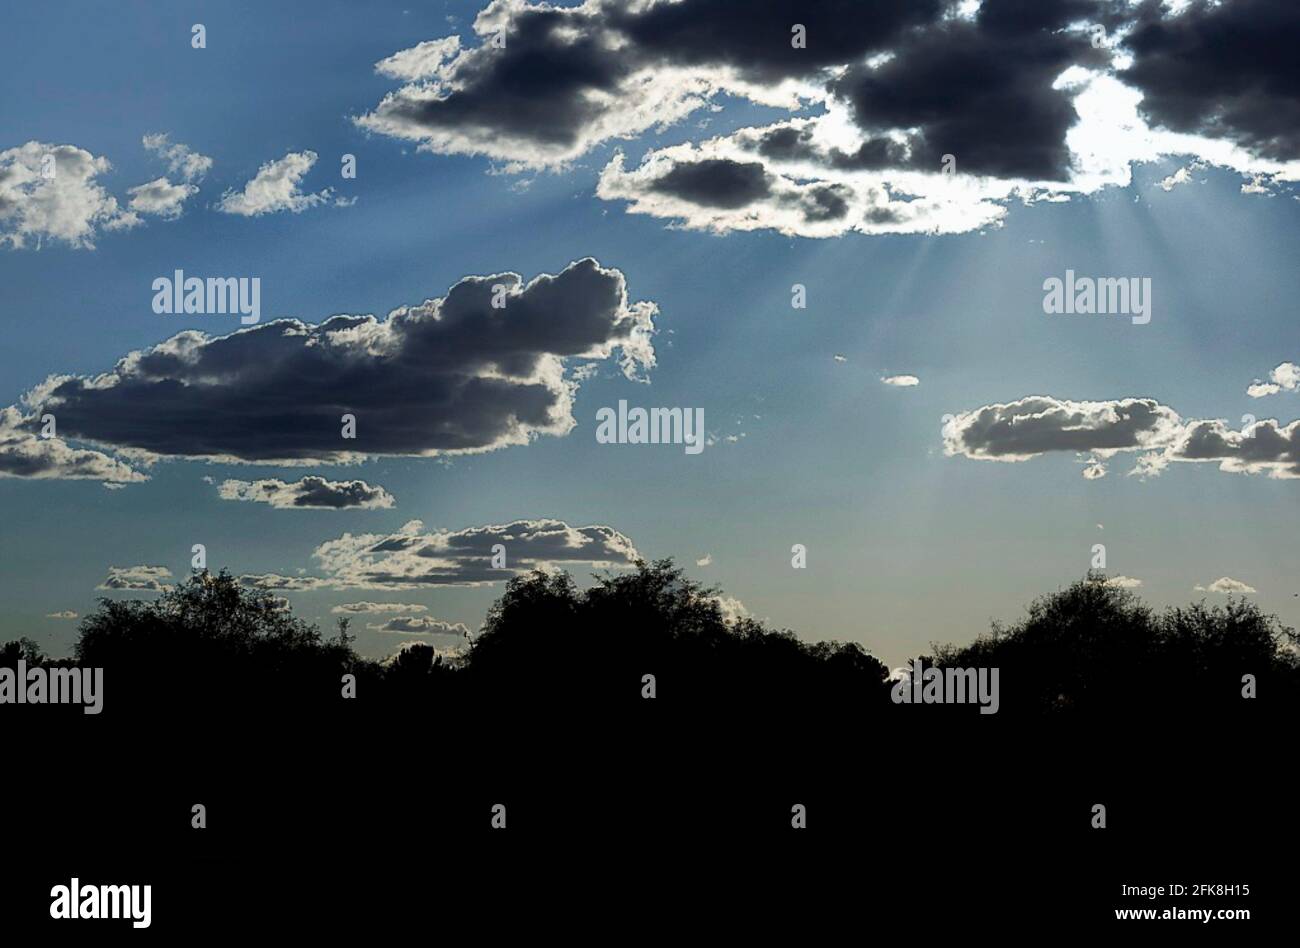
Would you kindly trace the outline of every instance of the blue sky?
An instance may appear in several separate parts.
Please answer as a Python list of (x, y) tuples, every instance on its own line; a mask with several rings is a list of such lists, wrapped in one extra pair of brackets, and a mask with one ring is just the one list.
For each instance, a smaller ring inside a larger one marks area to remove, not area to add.
[[(1106, 477), (1081, 477), (1089, 452), (1051, 451), (1011, 464), (946, 452), (941, 417), (1039, 395), (1080, 402), (1149, 398), (1189, 419), (1277, 418), (1283, 427), (1300, 416), (1296, 391), (1252, 399), (1245, 388), (1300, 355), (1296, 335), (1294, 241), (1300, 214), (1292, 180), (1279, 171), (1265, 193), (1242, 193), (1250, 174), (1195, 151), (1132, 164), (1132, 181), (1078, 189), (1064, 202), (1006, 200), (1000, 220), (959, 233), (848, 233), (819, 237), (627, 210), (627, 201), (597, 197), (597, 182), (618, 150), (632, 169), (648, 154), (790, 117), (790, 112), (727, 93), (668, 127), (593, 145), (563, 167), (506, 172), (503, 158), (435, 151), (355, 124), (398, 85), (374, 64), (420, 42), (469, 31), (478, 4), (321, 3), (305, 8), (260, 4), (33, 4), (11, 10), (0, 43), (1, 152), (32, 142), (75, 146), (112, 163), (95, 181), (124, 205), (129, 188), (168, 173), (141, 138), (159, 132), (213, 161), (178, 217), (95, 233), (93, 250), (52, 239), (0, 248), (6, 343), (0, 350), (0, 405), (14, 405), (51, 375), (93, 376), (187, 328), (222, 336), (240, 328), (234, 316), (155, 315), (150, 282), (171, 272), (261, 278), (263, 323), (286, 316), (317, 324), (335, 313), (376, 314), (441, 296), (464, 277), (514, 271), (529, 279), (589, 256), (623, 273), (630, 300), (657, 304), (649, 385), (627, 379), (611, 357), (576, 391), (572, 432), (484, 453), (441, 457), (374, 456), (359, 465), (272, 466), (167, 458), (147, 467), (149, 480), (108, 491), (95, 479), (0, 477), (0, 640), (27, 634), (56, 654), (70, 648), (77, 622), (46, 615), (93, 610), (98, 587), (112, 567), (158, 565), (184, 577), (194, 542), (207, 546), (209, 566), (244, 574), (322, 575), (312, 551), (342, 534), (391, 534), (413, 519), (449, 531), (542, 518), (614, 528), (648, 558), (669, 556), (742, 602), (749, 613), (812, 639), (858, 640), (892, 666), (935, 641), (965, 641), (1088, 569), (1094, 543), (1106, 544), (1108, 572), (1142, 581), (1137, 593), (1157, 605), (1223, 596), (1192, 589), (1231, 576), (1291, 626), (1300, 623), (1294, 551), (1300, 516), (1295, 478), (1220, 471), (1218, 463), (1170, 463), (1155, 477), (1128, 476), (1135, 454), (1104, 458)], [(361, 600), (425, 605), (425, 615), (475, 628), (502, 585), (408, 589), (321, 589), (286, 593), (298, 615), (332, 626), (331, 606)], [(1151, 278), (1152, 322), (1044, 315), (1042, 282), (1070, 268), (1079, 274)], [(595, 412), (622, 399), (636, 405), (702, 407), (713, 442), (697, 457), (669, 445), (597, 445)], [(220, 498), (222, 480), (297, 479), (307, 474), (383, 486), (396, 500), (392, 509), (290, 510)], [(220, 211), (223, 193), (240, 190), (268, 162), (311, 150), (319, 159), (301, 180), (302, 193), (334, 192), (317, 206), (250, 217)], [(411, 637), (365, 629), (384, 616), (360, 615), (358, 646), (377, 657)], [(1158, 183), (1200, 156), (1187, 181), (1165, 190)], [(190, 48), (192, 23), (207, 26), (207, 49)], [(793, 543), (808, 546), (808, 568), (791, 569)], [(794, 283), (807, 286), (807, 309), (790, 307)], [(356, 179), (340, 177), (341, 155), (356, 155)], [(914, 388), (881, 384), (896, 375), (916, 375)]]

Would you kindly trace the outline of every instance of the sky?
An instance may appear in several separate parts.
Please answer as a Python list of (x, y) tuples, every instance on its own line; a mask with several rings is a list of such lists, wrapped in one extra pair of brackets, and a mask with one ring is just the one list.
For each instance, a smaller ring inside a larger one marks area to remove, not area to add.
[[(1241, 595), (1300, 625), (1295, 539), (1300, 522), (1300, 386), (1295, 239), (1300, 212), (1300, 92), (1290, 66), (1300, 15), (1291, 3), (961, 2), (751, 3), (744, 18), (720, 0), (628, 3), (324, 3), (29, 3), (8, 11), (0, 48), (0, 274), (5, 332), (0, 374), (0, 641), (24, 635), (63, 655), (98, 598), (150, 597), (190, 573), (192, 548), (329, 630), (348, 614), (362, 653), (379, 658), (414, 640), (460, 649), (516, 570), (559, 566), (580, 577), (666, 556), (726, 595), (725, 607), (816, 640), (858, 641), (892, 667), (938, 642), (965, 642), (1088, 571), (1103, 543), (1106, 574), (1158, 607)], [(706, 445), (600, 443), (597, 413), (619, 405), (703, 410)], [(157, 313), (155, 280), (184, 275), (259, 280), (258, 322), (230, 313)], [(1046, 313), (1049, 280), (1136, 279), (1130, 314)]]

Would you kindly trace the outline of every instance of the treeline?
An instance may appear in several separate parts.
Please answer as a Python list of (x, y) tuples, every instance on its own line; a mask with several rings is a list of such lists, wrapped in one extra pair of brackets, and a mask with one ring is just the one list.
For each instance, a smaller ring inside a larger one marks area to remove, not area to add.
[[(550, 713), (643, 714), (652, 693), (659, 707), (759, 717), (831, 708), (858, 714), (885, 712), (893, 706), (888, 668), (856, 643), (809, 643), (750, 618), (728, 619), (715, 590), (698, 584), (667, 559), (601, 578), (583, 591), (566, 572), (535, 572), (512, 579), (463, 656), (448, 656), (419, 641), (381, 662), (358, 656), (345, 620), (329, 638), (264, 592), (244, 587), (228, 573), (199, 573), (149, 601), (101, 601), (96, 611), (81, 621), (73, 659), (51, 660), (26, 638), (0, 645), (0, 666), (104, 667), (106, 712), (177, 713), (190, 717), (260, 714), (273, 705), (291, 713), (359, 713), (396, 708), (534, 717)], [(1300, 663), (1297, 634), (1247, 600), (1153, 611), (1130, 592), (1093, 575), (1035, 601), (1022, 619), (963, 646), (933, 644), (927, 665), (1000, 668), (1000, 716), (1085, 718), (1150, 713), (1233, 715), (1294, 706), (1300, 696)], [(922, 707), (908, 713), (967, 712), (975, 708)]]

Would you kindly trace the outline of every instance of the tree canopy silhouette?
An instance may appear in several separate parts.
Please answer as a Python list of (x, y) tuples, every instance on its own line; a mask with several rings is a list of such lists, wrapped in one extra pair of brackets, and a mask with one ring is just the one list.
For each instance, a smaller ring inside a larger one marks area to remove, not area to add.
[[(584, 591), (567, 573), (536, 571), (511, 579), (464, 655), (447, 655), (417, 640), (380, 663), (358, 657), (345, 620), (330, 640), (266, 593), (245, 587), (227, 573), (198, 573), (150, 601), (101, 599), (98, 609), (81, 621), (75, 663), (105, 668), (109, 707), (212, 709), (213, 714), (260, 710), (274, 703), (302, 710), (340, 708), (341, 676), (352, 674), (366, 707), (472, 705), (482, 713), (640, 709), (652, 675), (657, 707), (747, 715), (784, 714), (833, 705), (858, 713), (890, 706), (887, 667), (855, 643), (809, 643), (748, 617), (728, 618), (716, 589), (704, 587), (667, 559), (599, 577)], [(1166, 714), (1170, 709), (1224, 711), (1257, 704), (1271, 706), (1300, 699), (1300, 658), (1296, 633), (1246, 599), (1211, 607), (1202, 602), (1156, 614), (1133, 594), (1094, 575), (1032, 602), (1025, 617), (964, 645), (935, 645), (929, 662), (940, 666), (1000, 668), (1002, 716)], [(0, 645), (0, 664), (54, 664), (27, 638)], [(1242, 702), (1243, 676), (1256, 680), (1259, 702)]]
[(1007, 626), (995, 622), (990, 633), (965, 646), (935, 646), (934, 662), (943, 667), (1000, 667), (1003, 709), (1014, 714), (1057, 715), (1123, 715), (1180, 711), (1220, 712), (1253, 706), (1242, 699), (1243, 675), (1255, 676), (1259, 704), (1270, 706), (1300, 698), (1300, 637), (1248, 599), (1230, 599), (1225, 605), (1207, 606), (1204, 601), (1156, 614), (1130, 591), (1107, 582), (1102, 574), (1094, 574), (1033, 602), (1022, 620)]

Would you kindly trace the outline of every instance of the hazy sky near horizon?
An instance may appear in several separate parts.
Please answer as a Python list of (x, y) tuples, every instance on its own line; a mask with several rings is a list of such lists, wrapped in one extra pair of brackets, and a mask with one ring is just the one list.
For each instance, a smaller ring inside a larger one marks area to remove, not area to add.
[[(760, 2), (742, 19), (717, 2), (561, 5), (547, 12), (516, 2), (480, 3), (322, 2), (305, 7), (251, 3), (29, 4), (8, 11), (0, 48), (0, 275), (6, 332), (0, 362), (0, 641), (26, 634), (57, 655), (71, 647), (77, 623), (103, 597), (139, 596), (189, 573), (192, 544), (205, 545), (208, 564), (278, 589), (299, 615), (329, 628), (345, 603), (352, 613), (362, 652), (378, 657), (413, 639), (455, 648), (458, 623), (475, 630), (511, 572), (490, 569), (491, 544), (503, 541), (509, 565), (558, 564), (581, 576), (637, 555), (672, 558), (761, 618), (811, 639), (857, 640), (893, 667), (937, 641), (966, 641), (1088, 570), (1100, 542), (1108, 571), (1156, 606), (1245, 592), (1289, 625), (1300, 625), (1295, 539), (1300, 529), (1300, 338), (1297, 333), (1300, 107), (1263, 48), (1245, 66), (1203, 41), (1238, 13), (1284, 48), (1300, 34), (1295, 8), (1254, 0), (1220, 5), (1039, 4), (1031, 16), (1008, 3), (810, 5)], [(703, 408), (708, 446), (598, 444), (595, 414), (623, 399), (633, 406)], [(243, 327), (237, 315), (154, 313), (154, 280), (185, 275), (260, 279), (260, 322)], [(1150, 318), (1044, 313), (1044, 280), (1076, 276), (1150, 279)], [(1177, 92), (1184, 68), (1202, 77), (1201, 101)], [(492, 283), (512, 289), (504, 310), (484, 303)], [(339, 437), (344, 411), (357, 415), (356, 442)], [(43, 410), (56, 416), (57, 438), (39, 437)], [(790, 23), (807, 25), (807, 47), (792, 47)], [(807, 568), (791, 568), (791, 545), (807, 546)], [(1106, 23), (1106, 46), (1092, 45), (1090, 23)], [(191, 46), (192, 25), (204, 24), (206, 48)]]

